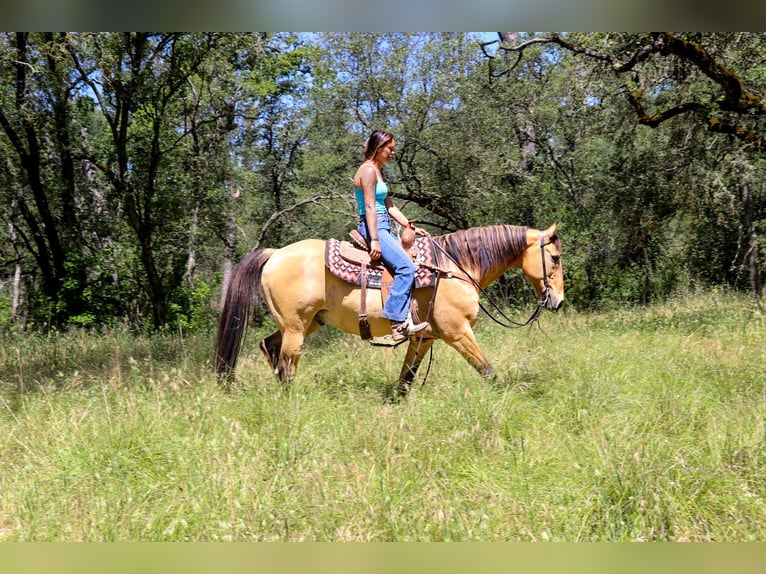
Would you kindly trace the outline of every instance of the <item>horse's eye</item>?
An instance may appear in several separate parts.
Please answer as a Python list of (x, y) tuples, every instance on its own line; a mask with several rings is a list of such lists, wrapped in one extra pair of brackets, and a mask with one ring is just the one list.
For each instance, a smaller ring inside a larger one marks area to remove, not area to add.
[(558, 264), (560, 261), (560, 255), (552, 255), (551, 257), (552, 261), (554, 264)]

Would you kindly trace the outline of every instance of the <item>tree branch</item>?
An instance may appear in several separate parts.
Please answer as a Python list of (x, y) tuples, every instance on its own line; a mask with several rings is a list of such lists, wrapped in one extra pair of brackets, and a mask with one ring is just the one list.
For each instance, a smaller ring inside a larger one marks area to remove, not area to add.
[[(632, 52), (626, 60), (613, 54), (603, 53), (569, 41), (558, 34), (534, 37), (515, 45), (508, 45), (505, 41), (517, 39), (515, 34), (499, 33), (500, 48), (505, 51), (521, 53), (530, 46), (537, 44), (555, 44), (573, 53), (584, 55), (592, 59), (609, 64), (616, 75), (631, 71), (639, 76), (639, 89), (633, 90), (625, 87), (626, 97), (636, 113), (640, 124), (655, 128), (665, 121), (687, 113), (698, 113), (710, 131), (732, 135), (742, 141), (755, 146), (760, 150), (766, 149), (766, 138), (750, 130), (735, 118), (725, 119), (720, 118), (720, 111), (744, 114), (766, 115), (766, 99), (747, 90), (738, 75), (721, 64), (701, 44), (680, 38), (669, 32), (655, 32), (650, 35), (651, 40)], [(655, 114), (648, 114), (642, 101), (644, 93), (643, 74), (637, 66), (649, 58), (653, 53), (665, 56), (675, 56), (692, 65), (719, 86), (723, 93), (720, 99), (713, 105), (695, 101), (681, 102)], [(494, 42), (482, 43), (482, 50), (487, 57), (494, 58), (484, 48)], [(507, 74), (513, 68), (509, 69), (499, 75)]]
[(663, 122), (681, 114), (694, 111), (704, 113), (708, 110), (705, 106), (696, 102), (687, 102), (679, 104), (662, 112), (651, 115), (647, 113), (641, 100), (643, 94), (643, 90), (639, 90), (632, 92), (626, 89), (626, 97), (636, 113), (640, 124), (655, 128)]
[(256, 241), (254, 249), (259, 248), (269, 228), (281, 217), (307, 204), (312, 203), (319, 204), (320, 200), (333, 199), (340, 196), (335, 192), (331, 192), (326, 195), (317, 195), (299, 202), (293, 205), (273, 213), (265, 223)]
[(722, 88), (725, 95), (725, 102), (721, 103), (723, 108), (732, 111), (743, 112), (755, 108), (762, 112), (766, 111), (766, 100), (747, 91), (738, 76), (733, 72), (720, 64), (699, 44), (687, 41), (676, 37), (670, 33), (664, 32), (656, 34), (658, 47), (663, 55), (672, 54), (692, 63), (702, 72)]

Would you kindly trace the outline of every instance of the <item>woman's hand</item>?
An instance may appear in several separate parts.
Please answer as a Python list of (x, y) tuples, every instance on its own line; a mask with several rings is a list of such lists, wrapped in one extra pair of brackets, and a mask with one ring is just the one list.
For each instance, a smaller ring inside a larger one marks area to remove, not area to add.
[(369, 253), (372, 260), (378, 260), (381, 256), (381, 248), (379, 239), (375, 239), (371, 240)]

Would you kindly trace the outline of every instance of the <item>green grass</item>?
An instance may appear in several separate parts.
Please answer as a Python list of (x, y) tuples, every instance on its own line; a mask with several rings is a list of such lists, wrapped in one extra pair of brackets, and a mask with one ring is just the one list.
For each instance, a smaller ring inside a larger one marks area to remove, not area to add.
[(378, 349), (331, 329), (311, 336), (293, 385), (285, 389), (276, 382), (256, 347), (259, 333), (250, 331), (234, 388), (228, 393), (217, 386), (210, 364), (212, 336), (140, 338), (118, 331), (96, 334), (75, 333), (46, 337), (4, 335), (0, 358), (0, 541), (269, 541), (433, 541), (450, 540), (543, 541), (766, 540), (766, 376), (766, 327), (761, 309), (749, 299), (712, 292), (652, 307), (593, 314), (544, 314), (540, 328), (506, 331), (482, 317), (477, 336), (498, 374), (493, 382), (483, 381), (455, 351), (437, 342), (425, 384), (425, 363), (407, 400), (393, 406), (383, 400), (398, 376), (405, 349)]

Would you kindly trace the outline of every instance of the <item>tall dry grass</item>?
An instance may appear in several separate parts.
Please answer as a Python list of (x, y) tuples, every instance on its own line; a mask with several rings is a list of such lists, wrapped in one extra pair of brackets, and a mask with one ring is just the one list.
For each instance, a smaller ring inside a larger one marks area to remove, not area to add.
[(569, 312), (543, 315), (541, 327), (508, 332), (481, 318), (477, 336), (498, 372), (495, 381), (485, 382), (451, 349), (437, 342), (427, 380), (425, 364), (408, 399), (394, 406), (382, 400), (397, 377), (405, 349), (374, 349), (357, 339), (331, 330), (312, 335), (292, 386), (282, 389), (255, 348), (258, 332), (250, 332), (235, 388), (227, 392), (217, 386), (210, 364), (212, 336), (142, 338), (120, 331), (49, 336), (3, 336), (0, 360), (0, 541), (108, 540), (195, 541), (233, 540), (391, 541), (490, 540), (517, 541), (766, 540), (766, 398), (764, 370), (766, 327), (761, 309), (749, 299), (711, 292), (647, 308), (591, 314)]

